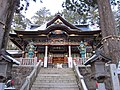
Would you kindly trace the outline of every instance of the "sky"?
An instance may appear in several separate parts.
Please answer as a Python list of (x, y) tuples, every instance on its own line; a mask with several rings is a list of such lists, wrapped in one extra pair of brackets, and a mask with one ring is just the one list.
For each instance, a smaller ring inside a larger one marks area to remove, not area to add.
[(56, 13), (61, 12), (62, 8), (63, 10), (62, 6), (62, 3), (66, 0), (41, 0), (44, 2), (42, 3), (41, 4), (39, 0), (36, 1), (38, 2), (29, 1), (31, 2), (29, 7), (28, 8), (28, 9), (24, 15), (27, 17), (25, 18), (32, 19), (30, 18), (36, 14), (34, 13), (43, 7), (46, 7), (46, 9), (49, 9), (52, 15), (56, 14)]

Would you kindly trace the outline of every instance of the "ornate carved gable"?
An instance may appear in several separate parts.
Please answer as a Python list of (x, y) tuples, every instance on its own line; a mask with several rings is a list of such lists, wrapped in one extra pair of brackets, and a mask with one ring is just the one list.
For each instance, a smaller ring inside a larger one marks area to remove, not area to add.
[(47, 27), (53, 24), (61, 24), (65, 25), (71, 29), (80, 29), (78, 28), (65, 20), (66, 19), (62, 18), (60, 14), (57, 14), (51, 21), (47, 23)]

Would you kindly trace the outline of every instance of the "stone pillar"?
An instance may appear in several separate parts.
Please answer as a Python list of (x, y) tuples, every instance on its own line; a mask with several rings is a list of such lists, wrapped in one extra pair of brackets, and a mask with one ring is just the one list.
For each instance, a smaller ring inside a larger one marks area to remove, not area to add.
[(48, 46), (45, 46), (45, 52), (44, 63), (44, 67), (47, 67), (47, 56), (48, 50)]
[(68, 46), (69, 50), (68, 63), (68, 67), (71, 68), (73, 67), (73, 64), (71, 54), (71, 46)]
[(4, 90), (5, 86), (5, 83), (0, 83), (0, 90)]
[(98, 83), (98, 90), (107, 90), (105, 88), (105, 84), (103, 83)]
[(110, 66), (110, 72), (112, 83), (112, 90), (119, 90), (120, 88), (118, 76), (117, 71), (116, 64), (110, 64), (109, 68)]

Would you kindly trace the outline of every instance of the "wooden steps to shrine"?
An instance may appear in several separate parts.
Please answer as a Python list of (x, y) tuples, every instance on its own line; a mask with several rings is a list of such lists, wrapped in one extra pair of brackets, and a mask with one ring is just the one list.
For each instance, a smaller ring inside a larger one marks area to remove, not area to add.
[(79, 90), (76, 79), (75, 75), (73, 70), (69, 68), (58, 68), (60, 69), (56, 68), (42, 68), (39, 73), (35, 81), (32, 86), (31, 90)]

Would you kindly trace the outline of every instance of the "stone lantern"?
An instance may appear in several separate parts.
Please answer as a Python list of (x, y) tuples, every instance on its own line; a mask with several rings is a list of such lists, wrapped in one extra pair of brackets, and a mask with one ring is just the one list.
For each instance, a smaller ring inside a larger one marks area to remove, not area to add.
[(85, 65), (89, 65), (87, 64), (91, 65), (92, 74), (91, 77), (92, 78), (96, 80), (97, 80), (97, 82), (103, 83), (104, 81), (108, 76), (107, 72), (105, 68), (105, 63), (111, 60), (111, 59), (103, 55), (100, 51), (96, 51), (94, 55), (85, 62)]
[(19, 65), (21, 63), (19, 62), (10, 56), (10, 54), (4, 50), (1, 50), (0, 53), (0, 82), (4, 82), (5, 78), (6, 78), (11, 75), (12, 65), (15, 64)]

